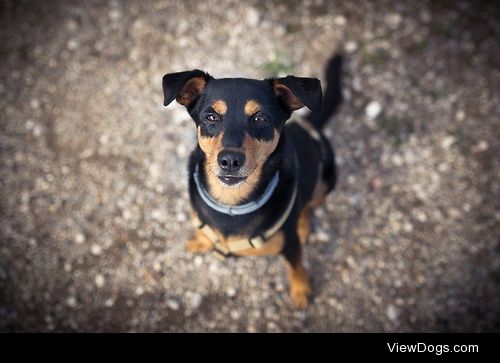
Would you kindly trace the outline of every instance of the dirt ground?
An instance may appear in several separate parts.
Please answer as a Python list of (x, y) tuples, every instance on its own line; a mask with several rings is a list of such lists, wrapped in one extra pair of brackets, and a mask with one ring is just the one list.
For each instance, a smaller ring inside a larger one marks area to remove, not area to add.
[[(500, 331), (500, 47), (500, 10), (494, 1), (248, 1), (1, 1), (0, 5), (0, 331), (108, 331), (427, 332)], [(307, 311), (296, 311), (291, 307), (284, 263), (280, 258), (231, 259), (221, 263), (210, 255), (193, 255), (184, 250), (184, 243), (192, 232), (187, 190), (187, 158), (195, 142), (195, 127), (180, 106), (162, 107), (161, 77), (168, 72), (199, 68), (219, 77), (240, 76), (262, 78), (277, 74), (323, 77), (323, 65), (337, 51), (345, 55), (344, 104), (325, 131), (337, 151), (340, 176), (337, 188), (315, 215), (313, 235), (305, 251), (306, 263), (314, 279), (315, 299)]]

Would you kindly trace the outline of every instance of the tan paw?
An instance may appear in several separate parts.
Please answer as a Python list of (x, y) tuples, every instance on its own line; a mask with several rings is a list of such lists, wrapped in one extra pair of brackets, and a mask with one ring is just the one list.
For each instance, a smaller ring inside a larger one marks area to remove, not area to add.
[(201, 253), (210, 251), (212, 249), (212, 245), (203, 241), (199, 241), (198, 239), (192, 238), (186, 242), (186, 250), (193, 253)]
[(290, 291), (290, 295), (295, 308), (302, 309), (307, 308), (312, 291), (310, 286), (308, 282), (303, 283), (292, 285)]

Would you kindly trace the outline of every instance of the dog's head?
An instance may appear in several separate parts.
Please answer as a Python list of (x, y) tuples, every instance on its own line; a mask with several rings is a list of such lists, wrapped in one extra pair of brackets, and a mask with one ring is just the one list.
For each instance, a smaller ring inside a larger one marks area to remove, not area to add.
[(195, 70), (168, 74), (163, 77), (164, 105), (168, 105), (175, 99), (186, 108), (197, 126), (198, 143), (205, 156), (205, 170), (210, 191), (213, 197), (226, 204), (236, 204), (248, 197), (259, 181), (264, 164), (277, 147), (285, 123), (293, 111), (305, 106), (314, 111), (320, 111), (322, 97), (321, 88), (319, 79), (289, 76), (282, 78), (259, 80), (237, 78), (215, 79), (203, 71)]

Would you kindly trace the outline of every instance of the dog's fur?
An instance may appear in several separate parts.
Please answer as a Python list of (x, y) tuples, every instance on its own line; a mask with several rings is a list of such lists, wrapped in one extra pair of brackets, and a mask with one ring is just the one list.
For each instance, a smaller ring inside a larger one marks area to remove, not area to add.
[[(289, 271), (291, 299), (296, 307), (303, 308), (307, 306), (311, 290), (309, 279), (302, 263), (301, 247), (306, 241), (310, 232), (311, 209), (319, 205), (327, 193), (333, 189), (336, 181), (336, 174), (333, 150), (321, 132), (322, 127), (337, 108), (341, 101), (340, 80), (341, 57), (335, 56), (329, 63), (326, 76), (328, 84), (323, 107), (321, 85), (318, 79), (289, 76), (282, 78), (259, 80), (237, 78), (225, 79), (215, 79), (205, 72), (198, 70), (167, 74), (163, 78), (164, 104), (168, 105), (175, 99), (186, 108), (196, 125), (198, 144), (189, 159), (189, 189), (193, 215), (213, 229), (223, 244), (235, 239), (259, 235), (276, 222), (286, 209), (294, 187), (294, 183), (298, 181), (298, 193), (291, 213), (280, 231), (270, 238), (263, 247), (241, 251), (237, 255), (284, 255)], [(257, 211), (242, 216), (231, 216), (217, 212), (205, 203), (200, 196), (196, 187), (193, 174), (198, 164), (201, 183), (215, 200), (226, 205), (237, 205), (256, 199), (263, 194), (273, 175), (279, 170), (279, 182), (270, 199)], [(313, 139), (310, 133), (296, 123), (286, 123), (293, 111), (306, 105), (311, 111), (305, 118), (320, 136), (320, 142)], [(197, 230), (194, 237), (187, 242), (187, 250), (194, 252), (204, 252), (212, 249), (212, 242), (201, 230)], [(233, 159), (228, 159), (238, 170), (227, 170), (227, 161), (221, 160), (221, 152), (229, 152)], [(322, 165), (322, 175), (317, 175), (320, 161)], [(295, 167), (295, 154), (298, 162)]]

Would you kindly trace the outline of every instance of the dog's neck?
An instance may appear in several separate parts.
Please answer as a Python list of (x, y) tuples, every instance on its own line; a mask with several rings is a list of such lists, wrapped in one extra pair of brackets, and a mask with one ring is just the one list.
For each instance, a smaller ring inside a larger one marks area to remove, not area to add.
[[(281, 165), (284, 140), (282, 138), (274, 151), (268, 158), (262, 167), (259, 177), (251, 187), (245, 198), (233, 198), (233, 196), (226, 194), (222, 199), (211, 190), (207, 172), (205, 166), (205, 158), (203, 153), (198, 146), (198, 152), (200, 156), (196, 165), (194, 175), (195, 182), (198, 192), (206, 204), (214, 209), (228, 210), (227, 214), (231, 214), (230, 209), (234, 211), (239, 209), (243, 212), (248, 211), (254, 208), (257, 203), (261, 207), (272, 195), (279, 181), (279, 169)], [(238, 187), (228, 187), (218, 186), (216, 191), (221, 195), (221, 193), (234, 193), (233, 195), (242, 194)], [(233, 203), (227, 203), (227, 199), (237, 201)], [(248, 184), (244, 187), (249, 188)]]

